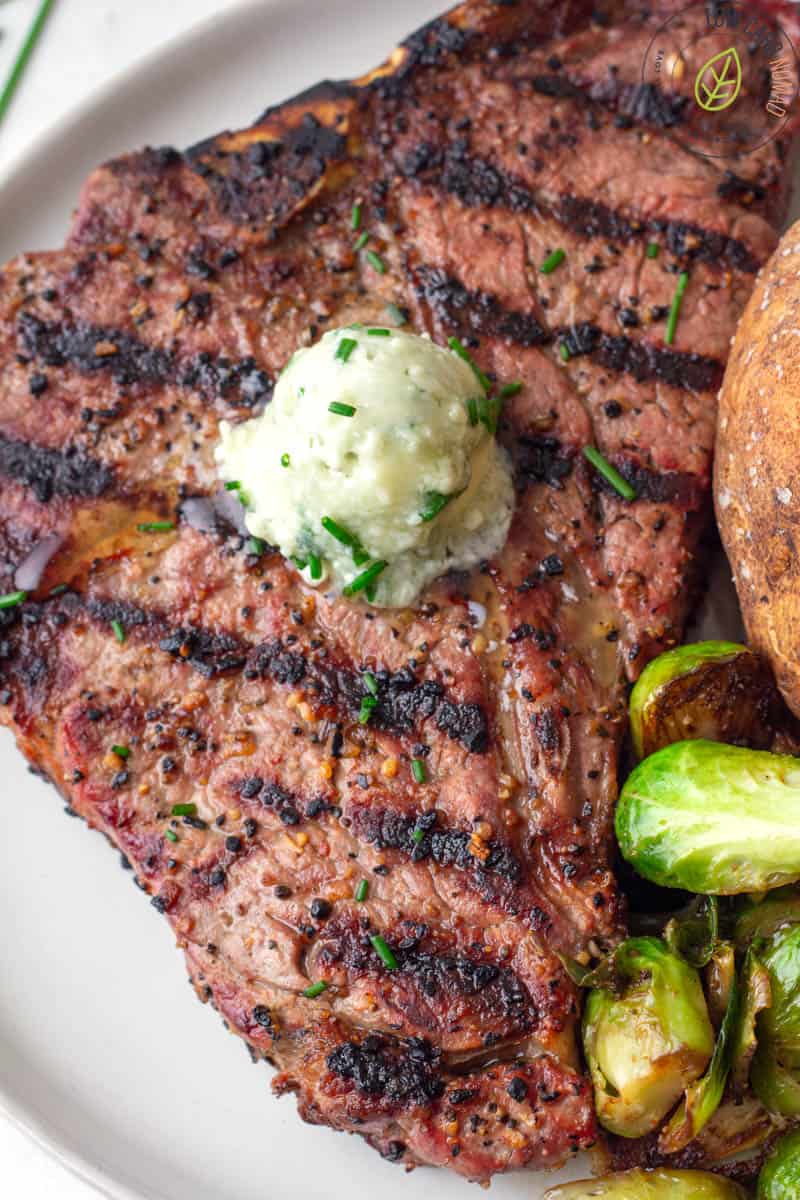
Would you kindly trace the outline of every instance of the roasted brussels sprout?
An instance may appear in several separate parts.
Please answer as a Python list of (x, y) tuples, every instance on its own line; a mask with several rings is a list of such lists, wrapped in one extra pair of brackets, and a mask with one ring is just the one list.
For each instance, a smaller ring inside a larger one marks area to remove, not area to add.
[[(656, 1169), (652, 1170), (638, 1169), (560, 1186), (548, 1191), (543, 1200), (593, 1200), (602, 1196), (609, 1200), (745, 1200), (745, 1192), (734, 1182), (717, 1175), (701, 1171)], [(764, 1200), (774, 1200), (770, 1193)], [(775, 1193), (775, 1198), (782, 1197), (782, 1193)]]
[(768, 748), (781, 710), (780, 698), (769, 667), (746, 646), (722, 641), (706, 641), (675, 648), (660, 655), (645, 668), (633, 689), (630, 699), (630, 723), (634, 750), (641, 759), (675, 741), (700, 738), (723, 742), (743, 743), (758, 748)]
[(756, 1022), (757, 1045), (750, 1072), (750, 1080), (756, 1094), (767, 1109), (784, 1116), (800, 1116), (800, 925), (790, 925), (778, 931), (765, 941), (756, 943), (759, 960), (768, 975), (771, 1003), (758, 1014)]
[(800, 759), (702, 740), (678, 742), (653, 754), (635, 768), (622, 789), (616, 813), (616, 834), (622, 853), (640, 875), (663, 886), (716, 895), (763, 891), (800, 879)]
[(714, 1046), (714, 1037), (698, 972), (657, 938), (629, 938), (613, 954), (614, 982), (607, 988), (594, 988), (587, 997), (583, 1025), (584, 1048), (593, 1083), (598, 1119), (605, 1128), (621, 1137), (636, 1138), (653, 1131), (710, 1062)]
[(757, 1200), (796, 1200), (800, 1195), (800, 1130), (796, 1130), (781, 1138), (772, 1151), (764, 1165), (758, 1179)]

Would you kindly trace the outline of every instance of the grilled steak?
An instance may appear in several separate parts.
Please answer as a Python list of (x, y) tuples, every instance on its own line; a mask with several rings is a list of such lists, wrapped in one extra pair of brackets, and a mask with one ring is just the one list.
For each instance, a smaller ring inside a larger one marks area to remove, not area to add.
[[(295, 1093), (304, 1119), (359, 1133), (389, 1159), (449, 1166), (474, 1180), (524, 1165), (554, 1166), (598, 1137), (575, 1037), (579, 998), (558, 956), (596, 953), (621, 935), (624, 914), (612, 872), (611, 819), (627, 679), (681, 634), (707, 511), (714, 400), (734, 324), (774, 238), (785, 195), (782, 143), (769, 143), (743, 160), (739, 174), (681, 148), (672, 133), (692, 118), (678, 98), (641, 82), (641, 61), (657, 20), (630, 4), (473, 0), (412, 36), (377, 73), (353, 84), (324, 84), (238, 131), (187, 150), (149, 149), (104, 165), (87, 181), (65, 250), (22, 256), (3, 269), (0, 293), (0, 592), (31, 594), (0, 614), (0, 719), (74, 810), (115, 844), (180, 940), (194, 985), (259, 1057), (277, 1064), (276, 1091)], [(241, 535), (235, 512), (219, 498), (213, 454), (220, 419), (244, 420), (269, 402), (274, 380), (294, 349), (338, 324), (387, 321), (387, 306), (439, 341), (457, 333), (492, 379), (524, 384), (505, 409), (499, 433), (514, 461), (519, 506), (505, 551), (473, 574), (439, 580), (416, 611), (382, 611), (314, 591), (272, 550)], [(626, 502), (582, 457), (591, 443), (635, 486), (637, 499)], [(680, 270), (692, 271), (673, 345), (665, 344), (665, 321)], [(354, 252), (349, 213), (357, 201), (378, 260)], [(377, 705), (367, 727), (357, 721), (368, 670), (378, 681)], [(537, 267), (557, 247), (567, 255), (556, 273)], [(415, 782), (410, 759), (425, 759), (427, 781)]]

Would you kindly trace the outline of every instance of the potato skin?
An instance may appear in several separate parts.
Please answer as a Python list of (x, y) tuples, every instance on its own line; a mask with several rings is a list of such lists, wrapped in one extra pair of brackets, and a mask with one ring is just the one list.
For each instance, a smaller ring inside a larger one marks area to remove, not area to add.
[(714, 473), (715, 508), (722, 538), (731, 565), (750, 645), (769, 659), (783, 695), (795, 714), (800, 716), (800, 225), (799, 221), (790, 228), (762, 272), (736, 332), (720, 398)]

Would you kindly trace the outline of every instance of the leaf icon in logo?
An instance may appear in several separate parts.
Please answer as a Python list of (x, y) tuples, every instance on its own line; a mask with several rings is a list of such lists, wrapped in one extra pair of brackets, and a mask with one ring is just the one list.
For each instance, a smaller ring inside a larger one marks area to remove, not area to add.
[(709, 112), (721, 111), (731, 106), (738, 97), (742, 83), (742, 70), (740, 58), (735, 47), (732, 46), (712, 57), (698, 71), (695, 81), (695, 98), (699, 106)]

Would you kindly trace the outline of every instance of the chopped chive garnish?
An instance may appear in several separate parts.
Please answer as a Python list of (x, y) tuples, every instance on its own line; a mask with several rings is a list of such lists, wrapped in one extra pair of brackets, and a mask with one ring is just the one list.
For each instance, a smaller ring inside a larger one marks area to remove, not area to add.
[(355, 565), (360, 566), (369, 561), (371, 555), (359, 544), (357, 543), (352, 546), (352, 557)]
[(390, 302), (386, 307), (386, 311), (388, 315), (397, 326), (401, 326), (407, 324), (407, 317), (401, 308), (395, 304)]
[[(341, 362), (346, 363), (358, 344), (356, 339), (344, 337), (339, 340), (335, 354), (335, 358)], [(329, 410), (334, 410), (331, 405)], [(344, 415), (352, 415), (352, 413), (348, 413)], [(344, 406), (349, 408), (351, 406)]]
[(230, 491), (234, 491), (240, 489), (241, 485), (240, 481), (229, 481), (225, 483), (225, 490)]
[(424, 837), (424, 830), (419, 828), (415, 828), (411, 833), (411, 837), (413, 842), (418, 845), (423, 841)]
[(358, 719), (360, 724), (368, 724), (373, 711), (377, 705), (377, 701), (375, 697), (371, 696), (364, 696), (361, 701), (360, 709)]
[(49, 597), (56, 597), (62, 594), (67, 591), (67, 585), (62, 583), (53, 587), (49, 593)]
[(412, 760), (411, 768), (413, 777), (416, 783), (421, 784), (426, 783), (427, 775), (425, 764), (423, 760), (416, 758)]
[(392, 951), (382, 936), (378, 935), (371, 935), (370, 941), (374, 949), (388, 970), (394, 970), (398, 968), (398, 963)]
[(281, 455), (281, 463), (282, 467), (286, 468), (290, 468), (290, 456), (287, 452)]
[(380, 274), (385, 274), (387, 269), (385, 264), (378, 254), (370, 250), (366, 254), (366, 258), (375, 271)]
[(0, 596), (0, 610), (6, 610), (17, 606), (25, 601), (28, 593), (25, 591), (18, 591)]
[(292, 556), (292, 561), (298, 569), (302, 571), (306, 568), (307, 564), (307, 560), (303, 559), (298, 556)]
[(130, 757), (131, 751), (129, 747), (121, 745), (112, 745), (111, 750), (118, 758), (126, 759)]
[(4, 117), (32, 53), (36, 45), (53, 4), (53, 0), (43, 0), (29, 28), (22, 46), (0, 93), (0, 121)]
[(496, 432), (498, 411), (498, 406), (492, 397), (483, 396), (478, 399), (478, 414), (479, 420), (492, 435)]
[(636, 499), (636, 491), (632, 486), (603, 456), (594, 446), (584, 446), (583, 451), (584, 455), (592, 465), (614, 488), (623, 498), (629, 501)]
[(124, 627), (119, 620), (112, 620), (110, 623), (112, 629), (115, 637), (118, 643), (123, 644), (126, 639), (126, 635)]
[[(335, 415), (350, 417), (354, 416), (357, 408), (343, 402), (333, 401), (328, 405), (328, 411)], [(341, 360), (346, 362), (346, 359)]]
[(457, 337), (452, 336), (448, 338), (448, 344), (449, 348), (471, 367), (481, 385), (484, 393), (488, 393), (490, 386), (490, 381), (477, 365), (465, 347)]
[(318, 981), (305, 989), (302, 993), (303, 997), (309, 999), (314, 999), (318, 997), (327, 990), (328, 984), (324, 981)]
[(351, 219), (351, 228), (355, 231), (359, 229), (361, 224), (362, 211), (362, 207), (360, 203), (354, 203), (352, 208)]
[(321, 517), (321, 523), (324, 529), (342, 545), (353, 546), (357, 544), (357, 539), (333, 519), (327, 516)]
[(375, 599), (377, 588), (376, 584), (374, 582), (367, 585), (365, 589), (365, 595), (369, 603), (373, 603)]
[(673, 342), (683, 297), (687, 286), (689, 277), (687, 272), (681, 272), (679, 276), (668, 319), (665, 337), (665, 343), (670, 346)]
[(178, 842), (178, 835), (173, 830), (167, 829), (164, 834), (165, 838), (171, 842), (176, 843)]
[(561, 358), (564, 363), (570, 361), (571, 356), (569, 348), (565, 342), (561, 342), (559, 345), (559, 353)]
[(362, 250), (369, 240), (370, 235), (367, 231), (363, 231), (356, 240), (354, 244), (354, 250), (358, 251)]
[(391, 337), (391, 329), (377, 327), (379, 328), (368, 328), (366, 333), (370, 336), (377, 337)]
[(139, 532), (164, 532), (173, 530), (175, 527), (174, 522), (166, 521), (153, 522), (141, 523), (136, 526)]
[(541, 273), (548, 274), (552, 273), (556, 268), (562, 264), (566, 257), (565, 251), (559, 247), (551, 253), (544, 261), (539, 268)]
[(256, 537), (252, 537), (248, 540), (247, 547), (247, 554), (259, 557), (263, 555), (266, 549), (266, 543), (263, 539)]
[(367, 898), (369, 890), (369, 884), (367, 880), (361, 880), (355, 892), (355, 900), (360, 903), (363, 903)]
[(375, 582), (380, 574), (387, 568), (388, 564), (385, 560), (379, 560), (373, 564), (344, 587), (343, 592), (344, 596), (351, 596), (366, 588)]
[(649, 243), (646, 248), (646, 257), (649, 259), (653, 259), (657, 258), (659, 251), (659, 245), (656, 243)]
[(181, 803), (173, 805), (171, 812), (172, 816), (194, 816), (197, 812), (197, 805), (192, 802), (187, 803)]
[(478, 409), (478, 403), (476, 397), (470, 397), (466, 403), (467, 412), (470, 425), (473, 426), (477, 425), (479, 420)]
[(308, 561), (311, 579), (316, 581), (322, 578), (322, 565), (321, 558), (317, 555), (311, 554)]
[(370, 672), (365, 672), (363, 677), (364, 683), (369, 693), (374, 697), (378, 697), (378, 685), (377, 680), (374, 674)]
[(523, 385), (521, 381), (516, 381), (504, 385), (500, 388), (499, 395), (500, 399), (503, 400), (510, 398), (517, 394), (522, 390)]
[(424, 506), (419, 515), (423, 522), (428, 522), (434, 519), (442, 510), (454, 497), (453, 495), (446, 495), (435, 491), (426, 493)]

